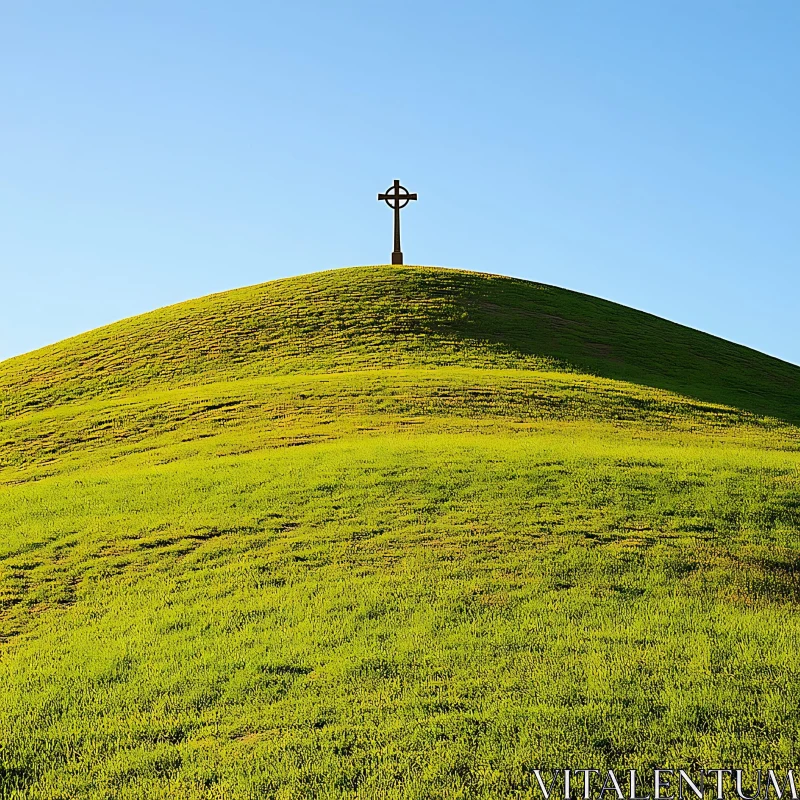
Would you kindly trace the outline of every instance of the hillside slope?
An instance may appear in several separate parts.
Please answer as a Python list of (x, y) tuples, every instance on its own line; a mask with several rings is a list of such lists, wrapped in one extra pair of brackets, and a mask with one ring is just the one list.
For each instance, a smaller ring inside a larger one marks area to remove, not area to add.
[(430, 268), (380, 266), (316, 273), (203, 298), (128, 319), (0, 364), (0, 796), (3, 800), (335, 798), (510, 798), (540, 796), (534, 769), (761, 766), (795, 769), (800, 755), (800, 520), (800, 368), (660, 319), (577, 293), (501, 277)]
[(0, 412), (7, 415), (144, 386), (185, 384), (259, 375), (360, 370), (387, 366), (451, 365), (576, 371), (657, 388), (794, 422), (800, 421), (800, 368), (738, 345), (617, 304), (559, 288), (500, 276), (424, 267), (375, 266), (322, 272), (213, 295), (130, 318), (0, 364)]

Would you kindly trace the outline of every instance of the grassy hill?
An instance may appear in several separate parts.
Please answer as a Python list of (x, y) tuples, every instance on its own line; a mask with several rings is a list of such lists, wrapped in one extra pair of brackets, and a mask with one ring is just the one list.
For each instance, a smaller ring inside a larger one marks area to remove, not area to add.
[(268, 375), (336, 372), (402, 366), (467, 366), (579, 372), (641, 384), (800, 423), (800, 383), (798, 367), (735, 344), (614, 303), (559, 288), (501, 276), (430, 268), (396, 269), (384, 266), (328, 271), (209, 296), (155, 311), (89, 332), (0, 365), (0, 393), (5, 413), (49, 407), (78, 399), (124, 393), (143, 387), (185, 385)]
[(316, 273), (201, 298), (116, 323), (0, 364), (0, 796), (12, 798), (487, 797), (538, 796), (532, 769), (574, 767), (797, 766), (800, 754), (800, 540), (800, 367), (631, 309), (574, 292), (498, 276), (430, 268), (379, 266)]

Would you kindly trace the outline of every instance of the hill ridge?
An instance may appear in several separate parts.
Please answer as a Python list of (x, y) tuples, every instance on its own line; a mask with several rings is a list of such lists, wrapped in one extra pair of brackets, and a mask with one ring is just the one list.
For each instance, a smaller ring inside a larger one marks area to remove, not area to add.
[(431, 366), (455, 365), (584, 373), (644, 385), (794, 423), (800, 422), (800, 367), (710, 334), (584, 293), (498, 274), (418, 265), (375, 265), (326, 270), (207, 295), (120, 320), (0, 363), (0, 413), (6, 416), (146, 386), (188, 385), (267, 374), (339, 372), (384, 364)]

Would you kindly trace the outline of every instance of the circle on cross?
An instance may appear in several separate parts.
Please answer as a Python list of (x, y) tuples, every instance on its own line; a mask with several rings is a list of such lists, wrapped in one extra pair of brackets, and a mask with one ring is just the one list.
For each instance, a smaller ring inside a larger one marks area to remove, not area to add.
[(397, 209), (403, 208), (411, 199), (416, 199), (415, 195), (410, 194), (406, 188), (400, 185), (397, 180), (379, 199), (383, 199), (390, 208)]

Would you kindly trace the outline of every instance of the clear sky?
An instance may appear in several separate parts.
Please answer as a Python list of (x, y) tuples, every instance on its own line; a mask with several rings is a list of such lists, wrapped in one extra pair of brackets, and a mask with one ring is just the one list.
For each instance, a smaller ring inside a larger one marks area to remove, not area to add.
[(644, 0), (323, 2), (219, 0), (5, 1), (0, 9), (0, 360), (109, 322), (211, 292), (329, 268), (389, 261), (392, 212), (375, 198), (397, 177), (421, 198), (402, 213), (405, 262), (449, 266), (518, 276), (605, 297), (800, 363), (800, 3), (795, 0)]

